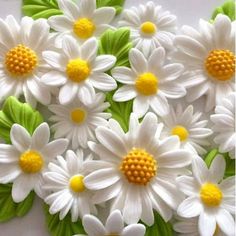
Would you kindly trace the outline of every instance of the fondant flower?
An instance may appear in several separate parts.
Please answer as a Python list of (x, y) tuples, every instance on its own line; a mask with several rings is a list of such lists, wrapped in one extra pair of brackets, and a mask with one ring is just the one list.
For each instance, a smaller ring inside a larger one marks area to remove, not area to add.
[(182, 79), (185, 81), (185, 86), (189, 89), (187, 93), (187, 98), (188, 102), (194, 101), (204, 95), (207, 95), (206, 110), (210, 110), (226, 96), (231, 92), (234, 91), (235, 58), (235, 31), (233, 25), (228, 17), (224, 15), (218, 15), (213, 24), (209, 23), (208, 21), (200, 20), (199, 25), (200, 29), (198, 31), (188, 26), (182, 27), (183, 35), (177, 36), (176, 35), (175, 44), (178, 49), (178, 51), (173, 55), (175, 59), (185, 65), (186, 73)]
[(92, 161), (88, 164), (94, 171), (84, 178), (84, 182), (86, 187), (93, 190), (98, 190), (93, 197), (94, 203), (101, 203), (113, 199), (111, 206), (111, 212), (115, 209), (121, 210), (124, 217), (124, 221), (128, 224), (137, 223), (140, 219), (150, 226), (154, 223), (153, 208), (160, 213), (163, 218), (167, 221), (172, 217), (172, 209), (176, 209), (182, 199), (182, 195), (176, 187), (175, 179), (177, 175), (183, 173), (185, 167), (191, 163), (191, 154), (188, 152), (179, 148), (180, 144), (178, 139), (175, 135), (159, 141), (159, 137), (163, 125), (157, 123), (157, 119), (156, 115), (152, 113), (148, 113), (144, 118), (141, 124), (139, 124), (138, 118), (135, 114), (131, 114), (129, 130), (126, 134), (117, 122), (111, 119), (109, 122), (109, 127), (98, 127), (95, 132), (99, 143), (89, 142), (89, 146), (102, 160)]
[[(95, 207), (91, 202), (92, 192), (87, 189), (84, 184), (83, 180), (90, 170), (85, 166), (86, 160), (84, 160), (83, 153), (80, 149), (79, 151), (78, 149), (77, 156), (73, 151), (69, 150), (66, 152), (66, 156), (65, 160), (62, 156), (58, 156), (56, 162), (48, 164), (48, 171), (44, 173), (44, 189), (50, 191), (49, 195), (45, 198), (45, 202), (50, 205), (49, 212), (53, 214), (60, 212), (59, 217), (61, 221), (69, 212), (71, 212), (71, 218), (72, 222), (76, 222), (80, 216), (81, 219), (85, 214), (89, 214), (91, 213), (96, 214), (97, 211)], [(86, 158), (91, 160), (91, 157)]]
[(221, 104), (217, 105), (215, 109), (215, 114), (211, 115), (211, 119), (214, 124), (213, 128), (212, 126), (213, 131), (217, 134), (214, 140), (219, 146), (219, 151), (223, 153), (228, 152), (231, 158), (235, 158), (236, 133), (235, 130), (235, 104), (236, 94), (235, 92), (230, 94), (227, 98), (222, 99)]
[(206, 128), (208, 121), (206, 120), (200, 120), (202, 113), (200, 112), (193, 113), (193, 105), (189, 105), (184, 111), (182, 105), (178, 104), (174, 110), (174, 106), (170, 108), (170, 113), (163, 117), (164, 129), (163, 135), (166, 136), (173, 135), (177, 135), (181, 142), (181, 146), (186, 149), (192, 152), (196, 152), (202, 155), (206, 153), (206, 151), (202, 146), (209, 146), (210, 142), (208, 141), (208, 137), (213, 133), (210, 128)]
[(47, 123), (44, 123), (38, 126), (31, 137), (27, 130), (23, 127), (17, 124), (15, 124), (12, 126), (10, 134), (12, 145), (6, 144), (0, 144), (0, 183), (4, 184), (13, 182), (12, 191), (12, 197), (15, 202), (22, 202), (33, 189), (39, 197), (43, 197), (44, 193), (42, 189), (42, 182), (43, 184), (42, 174), (47, 168), (48, 163), (54, 159), (58, 155), (62, 154), (65, 150), (69, 142), (65, 139), (60, 139), (49, 142), (50, 132), (49, 127)]
[(50, 27), (45, 19), (41, 19), (34, 21), (29, 17), (23, 17), (20, 24), (15, 20), (13, 16), (8, 16), (4, 22), (1, 18), (0, 21), (0, 97), (0, 101), (4, 100), (7, 97), (13, 95), (18, 97), (23, 94), (27, 103), (29, 103), (33, 106), (36, 106), (36, 100), (45, 105), (50, 104), (51, 97), (49, 89), (41, 82), (41, 77), (46, 68), (46, 64), (42, 57), (42, 51), (49, 49), (53, 46), (53, 38), (50, 34)]
[(160, 46), (164, 47), (166, 49), (171, 49), (173, 45), (174, 34), (176, 30), (176, 16), (172, 15), (167, 11), (163, 11), (161, 6), (157, 6), (154, 2), (147, 2), (146, 5), (141, 5), (138, 7), (133, 7), (124, 11), (122, 20), (119, 23), (120, 26), (129, 27), (131, 31), (131, 37), (135, 46), (139, 49), (147, 56), (156, 48)]
[(117, 67), (112, 70), (112, 75), (116, 80), (125, 85), (119, 88), (115, 93), (113, 97), (115, 101), (121, 102), (130, 100), (134, 98), (133, 108), (133, 112), (137, 114), (140, 118), (149, 110), (149, 106), (160, 116), (166, 115), (169, 111), (169, 105), (167, 99), (168, 98), (176, 99), (182, 97), (186, 94), (186, 91), (179, 81), (176, 81), (183, 71), (183, 64), (169, 64), (165, 65), (165, 50), (161, 47), (158, 48), (154, 50), (148, 60), (144, 56), (138, 49), (131, 49), (129, 56), (131, 67), (131, 69), (126, 67)]
[(70, 103), (76, 96), (85, 104), (93, 102), (94, 97), (96, 88), (102, 91), (110, 91), (116, 88), (116, 83), (113, 78), (104, 72), (107, 71), (115, 64), (116, 58), (110, 55), (105, 55), (97, 56), (98, 43), (96, 39), (92, 38), (86, 41), (80, 46), (72, 36), (65, 36), (63, 39), (61, 52), (55, 51), (44, 51), (43, 56), (52, 69), (42, 77), (42, 82), (49, 86), (53, 86), (60, 87), (59, 98), (60, 103), (64, 105)]
[(111, 117), (111, 113), (107, 113), (103, 112), (109, 107), (109, 102), (104, 102), (105, 98), (105, 94), (98, 93), (90, 104), (85, 105), (76, 99), (71, 103), (67, 105), (61, 105), (57, 104), (49, 106), (49, 109), (55, 114), (49, 119), (53, 122), (56, 122), (51, 127), (55, 132), (54, 138), (64, 137), (71, 141), (72, 149), (76, 149), (80, 146), (87, 149), (87, 141), (96, 141), (94, 132), (97, 126), (103, 126), (107, 125), (107, 119)]
[(182, 176), (177, 178), (177, 180), (180, 190), (184, 192), (188, 197), (179, 205), (177, 212), (180, 216), (188, 218), (199, 216), (198, 225), (200, 236), (213, 236), (217, 226), (227, 235), (234, 236), (234, 226), (235, 224), (233, 216), (230, 214), (235, 214), (235, 175), (224, 180), (223, 180), (226, 163), (223, 157), (219, 155), (213, 161), (209, 170), (204, 161), (200, 157), (194, 158), (192, 166), (193, 176)]

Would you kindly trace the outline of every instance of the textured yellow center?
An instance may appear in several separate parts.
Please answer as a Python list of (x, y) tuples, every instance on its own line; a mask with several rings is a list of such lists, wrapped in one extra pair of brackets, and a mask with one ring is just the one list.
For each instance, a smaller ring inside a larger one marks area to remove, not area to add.
[(85, 186), (83, 181), (84, 177), (82, 176), (73, 176), (70, 180), (69, 184), (70, 188), (73, 192), (78, 193), (83, 192), (85, 190)]
[(189, 134), (186, 128), (182, 126), (178, 126), (180, 125), (176, 126), (171, 130), (171, 134), (173, 135), (177, 135), (179, 137), (180, 141), (184, 141), (188, 138)]
[(200, 197), (202, 201), (206, 206), (213, 207), (219, 206), (222, 200), (223, 196), (223, 195), (219, 187), (214, 184), (210, 183), (206, 183), (202, 185), (200, 192)]
[(157, 29), (156, 30), (156, 25), (154, 23), (147, 21), (148, 22), (144, 22), (141, 26), (141, 28), (140, 28), (143, 33), (148, 34), (153, 34), (155, 33)]
[(74, 123), (79, 124), (80, 124), (84, 121), (86, 117), (86, 112), (82, 109), (78, 108), (71, 111), (71, 119)]
[(78, 83), (87, 79), (90, 74), (90, 68), (88, 62), (84, 60), (78, 58), (76, 59), (70, 60), (68, 64), (67, 65), (66, 71), (68, 78), (74, 82), (76, 82)]
[(21, 44), (20, 44), (15, 47), (11, 49), (6, 53), (5, 60), (5, 65), (8, 72), (13, 76), (25, 76), (33, 72), (37, 65), (38, 60), (35, 52), (29, 48)]
[(231, 51), (227, 50), (215, 50), (211, 51), (205, 61), (205, 66), (206, 70), (210, 76), (217, 80), (222, 81), (230, 80), (233, 76), (235, 72), (235, 56)]
[(157, 93), (158, 87), (158, 79), (154, 74), (150, 73), (144, 73), (137, 78), (135, 86), (137, 91), (141, 94), (147, 96), (152, 95)]
[(120, 166), (120, 169), (124, 174), (128, 181), (135, 184), (144, 185), (148, 184), (152, 178), (156, 175), (157, 169), (157, 163), (153, 156), (147, 152), (143, 149), (133, 148), (123, 159), (123, 160)]
[(96, 28), (94, 24), (90, 19), (86, 18), (80, 18), (74, 22), (74, 25), (73, 30), (76, 35), (80, 38), (82, 39), (86, 39), (90, 38), (93, 34)]
[(19, 161), (19, 165), (23, 172), (28, 173), (35, 173), (39, 172), (42, 168), (44, 164), (44, 161), (42, 157), (38, 152), (33, 150), (28, 150), (30, 151), (27, 151), (22, 154), (21, 155)]

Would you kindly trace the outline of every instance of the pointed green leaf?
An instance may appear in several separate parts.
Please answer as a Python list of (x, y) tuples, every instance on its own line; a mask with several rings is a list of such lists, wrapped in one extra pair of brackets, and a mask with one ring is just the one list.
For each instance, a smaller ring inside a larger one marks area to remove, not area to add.
[(120, 14), (123, 8), (123, 7), (125, 0), (96, 0), (97, 6), (97, 8), (104, 7), (114, 7), (116, 9), (116, 13), (117, 15)]
[(21, 217), (27, 214), (28, 212), (32, 207), (34, 200), (35, 195), (33, 191), (32, 190), (25, 200), (18, 204), (17, 203), (16, 212), (16, 216)]
[(228, 0), (230, 1), (226, 1), (223, 5), (216, 8), (212, 15), (211, 19), (214, 20), (215, 20), (216, 16), (219, 14), (223, 14), (228, 16), (231, 20), (232, 21), (236, 20), (235, 19), (235, 1), (233, 0)]

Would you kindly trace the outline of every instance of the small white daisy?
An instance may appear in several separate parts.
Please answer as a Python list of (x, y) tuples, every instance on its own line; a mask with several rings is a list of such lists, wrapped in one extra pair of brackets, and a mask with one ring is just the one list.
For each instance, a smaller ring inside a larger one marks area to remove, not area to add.
[(83, 181), (84, 177), (92, 171), (85, 167), (85, 162), (93, 158), (90, 156), (84, 161), (83, 152), (79, 149), (76, 155), (73, 151), (69, 150), (66, 152), (66, 156), (65, 160), (62, 156), (58, 156), (56, 162), (48, 164), (48, 168), (49, 170), (43, 174), (44, 180), (44, 189), (51, 192), (49, 194), (45, 199), (45, 202), (50, 205), (49, 211), (51, 215), (60, 212), (59, 217), (61, 221), (71, 210), (71, 218), (72, 222), (76, 222), (80, 216), (81, 219), (85, 214), (96, 214), (97, 212), (96, 207), (91, 203), (92, 192), (86, 189)]
[(209, 170), (204, 161), (200, 157), (196, 157), (193, 161), (192, 166), (193, 176), (182, 176), (177, 178), (179, 189), (185, 193), (188, 197), (182, 202), (178, 208), (177, 212), (181, 217), (190, 218), (199, 216), (198, 225), (200, 236), (213, 236), (217, 225), (221, 231), (230, 236), (234, 236), (234, 226), (235, 224), (233, 216), (230, 214), (235, 214), (235, 175), (224, 180), (223, 179), (226, 164), (224, 158), (219, 154), (213, 161)]
[(163, 132), (163, 136), (177, 135), (181, 142), (181, 146), (185, 149), (196, 152), (201, 155), (206, 154), (206, 150), (202, 147), (211, 145), (208, 140), (209, 136), (213, 133), (211, 129), (205, 127), (209, 121), (205, 120), (200, 120), (202, 113), (200, 112), (193, 113), (193, 106), (191, 105), (184, 110), (180, 103), (176, 107), (176, 109), (173, 107), (170, 108), (170, 113), (162, 118), (164, 124), (165, 124)]
[(49, 108), (54, 114), (49, 120), (56, 123), (50, 127), (55, 131), (54, 137), (59, 138), (64, 137), (71, 141), (72, 149), (76, 149), (80, 146), (87, 149), (87, 141), (96, 141), (95, 136), (95, 129), (99, 126), (107, 126), (107, 119), (111, 118), (111, 114), (104, 112), (109, 106), (109, 102), (105, 102), (105, 94), (97, 93), (93, 101), (89, 104), (85, 105), (76, 99), (71, 103), (67, 105), (59, 105), (61, 104), (50, 105)]
[(174, 34), (176, 30), (176, 16), (172, 15), (167, 11), (163, 11), (161, 6), (157, 6), (154, 2), (147, 2), (146, 5), (141, 5), (137, 8), (133, 7), (124, 11), (122, 20), (118, 23), (121, 26), (129, 27), (131, 31), (131, 37), (135, 46), (139, 49), (147, 56), (156, 48), (160, 46), (164, 47), (166, 49), (172, 49), (173, 45)]
[(140, 124), (136, 115), (132, 113), (130, 120), (129, 130), (126, 134), (115, 120), (110, 119), (109, 123), (109, 127), (98, 127), (95, 132), (99, 143), (89, 142), (89, 147), (99, 156), (101, 160), (87, 162), (88, 168), (95, 170), (86, 177), (84, 181), (86, 187), (93, 190), (98, 190), (95, 194), (92, 200), (96, 203), (101, 203), (113, 199), (111, 206), (111, 211), (117, 209), (121, 210), (127, 224), (137, 223), (140, 219), (148, 225), (152, 225), (154, 221), (153, 209), (159, 212), (162, 217), (167, 221), (172, 217), (172, 209), (176, 209), (183, 196), (177, 188), (175, 180), (177, 175), (183, 173), (185, 167), (191, 163), (191, 154), (185, 150), (180, 149), (179, 139), (175, 136), (169, 137), (160, 141), (159, 139), (162, 125), (157, 123), (157, 116), (153, 113), (148, 113)]
[(60, 103), (64, 105), (69, 103), (77, 96), (84, 104), (90, 103), (93, 101), (95, 93), (95, 88), (104, 91), (109, 91), (114, 90), (117, 86), (116, 81), (112, 77), (105, 73), (107, 71), (112, 68), (116, 61), (115, 57), (111, 55), (103, 55), (97, 56), (98, 43), (94, 37), (86, 41), (80, 46), (75, 39), (70, 36), (64, 36), (62, 43), (62, 48), (60, 53), (56, 51), (44, 51), (43, 56), (52, 69), (42, 77), (42, 82), (46, 84), (46, 85), (60, 87), (59, 98)]
[(204, 20), (200, 20), (199, 25), (199, 31), (196, 30), (188, 26), (183, 26), (182, 30), (183, 34), (175, 37), (175, 44), (178, 50), (174, 53), (173, 57), (179, 62), (183, 63), (185, 66), (185, 75), (183, 79), (185, 86), (189, 89), (187, 93), (187, 98), (188, 102), (194, 101), (204, 95), (207, 95), (206, 107), (206, 111), (210, 110), (226, 96), (231, 92), (234, 91), (235, 58), (235, 22), (231, 23), (230, 19), (227, 16), (219, 14), (212, 25), (210, 22)]
[(236, 94), (235, 92), (230, 94), (227, 98), (222, 99), (221, 103), (215, 107), (215, 114), (211, 115), (211, 119), (214, 124), (213, 128), (212, 126), (213, 131), (217, 134), (214, 140), (215, 143), (219, 144), (219, 151), (223, 153), (228, 152), (229, 152), (230, 157), (235, 159), (235, 148), (236, 142), (235, 121), (235, 104)]
[(112, 75), (116, 80), (125, 85), (118, 89), (112, 98), (116, 101), (121, 102), (130, 100), (134, 98), (133, 110), (140, 118), (149, 110), (149, 106), (160, 116), (166, 115), (169, 111), (169, 105), (167, 99), (168, 98), (176, 99), (184, 96), (186, 93), (185, 89), (177, 79), (181, 74), (184, 68), (183, 65), (178, 63), (165, 65), (165, 51), (161, 46), (153, 51), (148, 61), (138, 49), (131, 49), (129, 56), (129, 60), (131, 65), (131, 69), (126, 67), (117, 67), (112, 70)]
[(12, 191), (12, 197), (15, 202), (22, 202), (33, 189), (39, 197), (42, 197), (44, 194), (42, 187), (43, 181), (42, 174), (47, 168), (48, 163), (54, 159), (58, 155), (62, 154), (65, 150), (68, 144), (68, 140), (62, 139), (55, 140), (49, 143), (50, 133), (49, 127), (47, 123), (44, 123), (38, 126), (31, 137), (27, 130), (23, 127), (17, 124), (14, 124), (11, 129), (10, 136), (12, 145), (4, 144), (0, 144), (0, 183), (4, 184), (13, 182)]

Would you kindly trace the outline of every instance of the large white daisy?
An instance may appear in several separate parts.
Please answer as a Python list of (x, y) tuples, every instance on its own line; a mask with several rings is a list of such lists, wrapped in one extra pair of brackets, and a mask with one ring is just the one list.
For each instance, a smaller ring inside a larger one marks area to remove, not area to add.
[(100, 127), (96, 129), (96, 136), (99, 142), (98, 144), (89, 141), (89, 147), (99, 156), (101, 160), (87, 162), (88, 168), (95, 170), (85, 178), (84, 181), (86, 187), (93, 190), (98, 190), (92, 199), (96, 203), (101, 203), (113, 199), (111, 206), (111, 211), (118, 209), (122, 211), (126, 224), (137, 223), (140, 219), (148, 225), (152, 225), (154, 221), (153, 209), (159, 212), (163, 218), (167, 221), (172, 217), (172, 209), (176, 209), (183, 196), (177, 188), (175, 181), (177, 175), (183, 173), (185, 167), (191, 163), (191, 154), (184, 150), (180, 149), (180, 144), (178, 139), (175, 135), (159, 141), (159, 137), (162, 129), (162, 125), (157, 123), (157, 119), (156, 115), (152, 113), (148, 113), (144, 118), (141, 124), (139, 124), (138, 118), (135, 114), (131, 114), (129, 130), (126, 134), (114, 119), (109, 120), (109, 127)]
[(199, 25), (199, 31), (196, 30), (188, 26), (183, 26), (182, 30), (183, 34), (175, 37), (175, 44), (178, 49), (173, 55), (176, 60), (184, 64), (186, 72), (183, 78), (185, 85), (189, 89), (187, 93), (187, 100), (190, 102), (194, 101), (204, 95), (207, 95), (206, 108), (207, 111), (212, 109), (215, 105), (220, 102), (223, 97), (227, 96), (230, 92), (234, 91), (235, 58), (235, 22), (231, 23), (230, 19), (224, 15), (218, 15), (212, 25), (210, 22), (204, 20), (200, 20)]
[(216, 229), (217, 225), (223, 233), (230, 236), (234, 236), (234, 226), (235, 224), (233, 216), (230, 214), (235, 214), (235, 175), (224, 180), (223, 179), (226, 164), (224, 158), (219, 155), (213, 161), (209, 170), (207, 167), (205, 162), (199, 157), (195, 158), (192, 165), (193, 176), (182, 176), (177, 178), (179, 189), (185, 193), (188, 197), (182, 202), (178, 208), (177, 212), (180, 216), (188, 218), (199, 216), (198, 225), (200, 236), (213, 236)]
[(48, 123), (44, 123), (38, 126), (31, 137), (27, 130), (23, 127), (17, 124), (15, 124), (12, 126), (10, 134), (12, 145), (4, 144), (0, 144), (0, 183), (4, 184), (13, 182), (12, 191), (12, 197), (15, 202), (22, 202), (33, 189), (39, 197), (43, 197), (44, 193), (42, 187), (43, 181), (42, 174), (47, 168), (48, 163), (54, 159), (58, 155), (62, 154), (65, 150), (68, 144), (68, 140), (64, 139), (60, 139), (49, 142), (50, 134)]
[(165, 51), (161, 46), (153, 51), (149, 59), (146, 59), (140, 51), (136, 49), (131, 49), (129, 56), (129, 60), (131, 65), (131, 69), (126, 67), (117, 67), (112, 70), (112, 76), (118, 81), (124, 85), (116, 91), (113, 97), (115, 101), (121, 102), (130, 100), (134, 98), (133, 111), (141, 118), (148, 110), (150, 106), (160, 116), (166, 115), (169, 111), (169, 105), (167, 99), (168, 98), (176, 99), (184, 96), (186, 93), (185, 89), (177, 79), (181, 74), (184, 68), (182, 64), (175, 63), (173, 64), (165, 64)]
[(97, 56), (98, 43), (94, 37), (86, 41), (81, 45), (73, 38), (70, 36), (64, 36), (62, 43), (62, 48), (60, 52), (56, 51), (44, 51), (43, 56), (52, 69), (42, 77), (42, 82), (49, 86), (60, 87), (59, 98), (60, 103), (64, 105), (69, 103), (77, 96), (84, 104), (91, 103), (94, 98), (95, 92), (95, 88), (102, 91), (111, 91), (117, 87), (115, 80), (110, 76), (104, 72), (108, 71), (116, 63), (116, 58), (111, 55), (103, 55)]
[(55, 114), (49, 119), (55, 123), (51, 127), (55, 132), (54, 137), (59, 138), (64, 137), (71, 141), (72, 149), (76, 149), (80, 146), (87, 149), (87, 141), (96, 141), (95, 134), (95, 129), (99, 126), (107, 126), (107, 119), (111, 118), (111, 114), (104, 112), (109, 106), (109, 102), (105, 102), (105, 95), (101, 93), (97, 93), (94, 98), (92, 102), (86, 105), (80, 102), (77, 98), (71, 103), (67, 105), (54, 104), (49, 106), (49, 110), (50, 110)]
[(223, 153), (228, 152), (231, 158), (235, 158), (236, 133), (235, 130), (235, 104), (236, 94), (235, 92), (230, 94), (227, 98), (222, 99), (221, 104), (217, 105), (215, 109), (215, 114), (211, 115), (211, 119), (214, 124), (213, 128), (212, 126), (213, 131), (217, 134), (214, 140), (216, 142), (215, 143), (219, 144), (219, 151)]
[(135, 46), (143, 52), (147, 56), (156, 48), (160, 46), (164, 47), (166, 49), (172, 49), (173, 45), (174, 34), (176, 30), (176, 16), (170, 14), (169, 11), (163, 11), (161, 6), (157, 6), (154, 2), (148, 2), (144, 5), (140, 5), (139, 7), (133, 7), (124, 11), (122, 20), (118, 23), (121, 26), (129, 27), (131, 31), (131, 37)]

